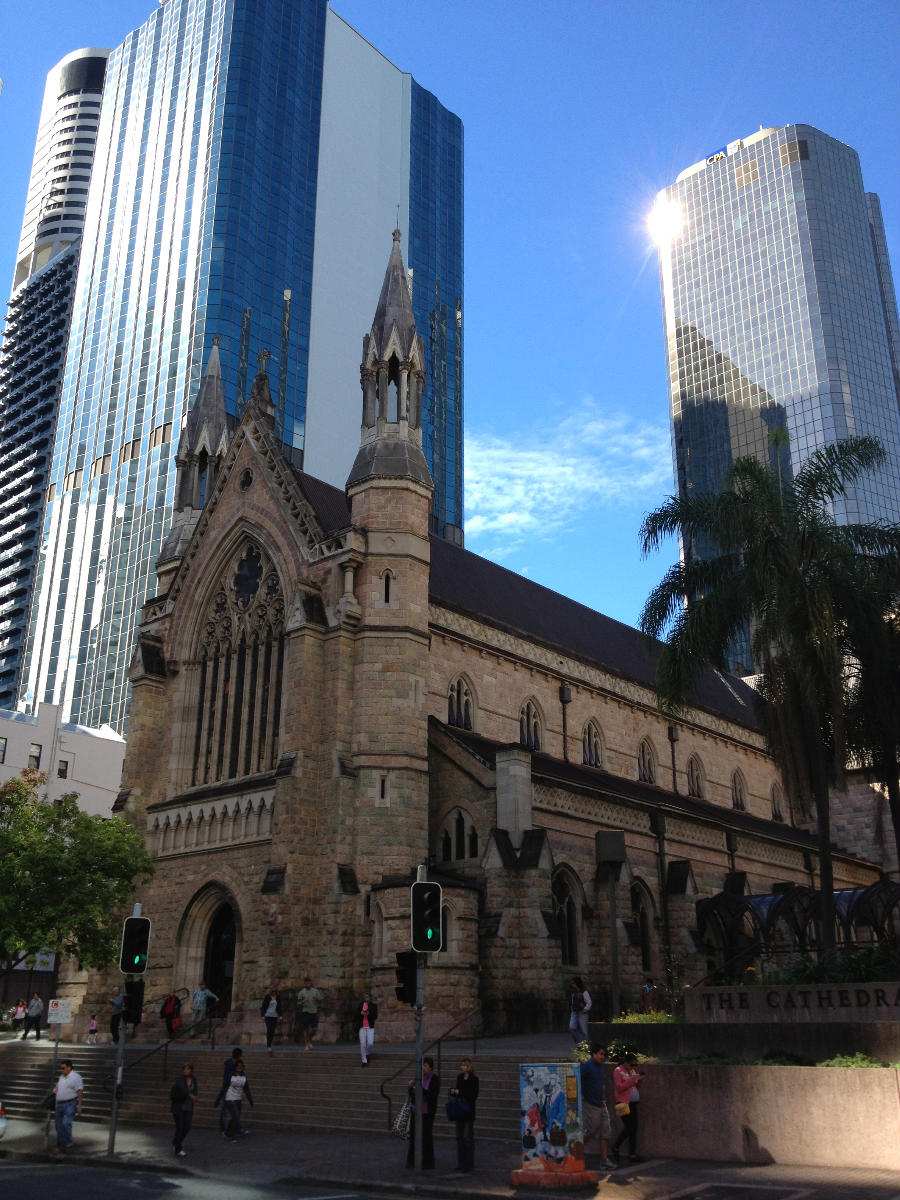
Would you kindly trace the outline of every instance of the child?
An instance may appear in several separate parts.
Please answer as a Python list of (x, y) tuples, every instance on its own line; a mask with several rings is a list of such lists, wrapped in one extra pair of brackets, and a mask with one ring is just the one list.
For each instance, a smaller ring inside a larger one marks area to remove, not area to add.
[(95, 1012), (91, 1017), (88, 1034), (86, 1038), (86, 1045), (96, 1045), (97, 1043), (98, 1024)]

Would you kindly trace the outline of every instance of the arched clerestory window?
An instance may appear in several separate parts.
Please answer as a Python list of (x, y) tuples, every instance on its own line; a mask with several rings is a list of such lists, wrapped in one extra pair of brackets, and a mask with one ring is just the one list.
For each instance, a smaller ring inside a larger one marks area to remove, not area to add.
[(194, 786), (270, 771), (278, 764), (284, 652), (284, 600), (278, 573), (263, 551), (248, 540), (231, 560), (210, 603), (201, 630), (195, 658), (189, 667), (188, 721), (194, 732), (189, 785)]
[(646, 739), (642, 739), (638, 748), (637, 763), (638, 776), (639, 780), (646, 783), (655, 784), (657, 778), (656, 757), (651, 745)]
[(772, 785), (771, 794), (771, 816), (773, 821), (780, 822), (784, 822), (784, 795), (781, 787), (777, 782)]
[(705, 799), (705, 781), (703, 768), (699, 758), (695, 755), (691, 755), (688, 762), (687, 776), (688, 788), (688, 795), (693, 798), (698, 799)]
[(732, 797), (732, 807), (737, 811), (746, 811), (747, 805), (747, 794), (746, 785), (742, 773), (737, 769), (732, 776), (732, 783), (731, 787)]
[(473, 730), (473, 704), (471, 692), (468, 684), (463, 677), (457, 677), (450, 685), (448, 693), (448, 724), (454, 726), (468, 730)]
[(540, 715), (535, 703), (531, 699), (522, 706), (519, 714), (520, 744), (538, 752), (541, 748), (541, 738), (542, 724)]
[(599, 727), (596, 722), (592, 720), (585, 727), (583, 735), (583, 764), (595, 767), (602, 767), (604, 763), (603, 744), (602, 736)]

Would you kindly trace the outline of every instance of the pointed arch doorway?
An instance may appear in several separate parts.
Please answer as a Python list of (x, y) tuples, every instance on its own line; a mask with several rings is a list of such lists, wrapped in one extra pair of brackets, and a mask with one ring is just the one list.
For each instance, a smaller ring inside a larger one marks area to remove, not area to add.
[(237, 928), (234, 911), (229, 903), (223, 903), (216, 911), (211, 921), (206, 941), (204, 972), (208, 987), (219, 997), (215, 1014), (220, 1017), (227, 1015), (231, 1008), (237, 935)]
[(176, 978), (191, 991), (203, 980), (219, 998), (215, 1013), (219, 1018), (230, 1013), (234, 997), (234, 984), (239, 965), (242, 936), (242, 925), (240, 909), (231, 891), (218, 882), (210, 882), (194, 895), (184, 912), (177, 939), (176, 962)]

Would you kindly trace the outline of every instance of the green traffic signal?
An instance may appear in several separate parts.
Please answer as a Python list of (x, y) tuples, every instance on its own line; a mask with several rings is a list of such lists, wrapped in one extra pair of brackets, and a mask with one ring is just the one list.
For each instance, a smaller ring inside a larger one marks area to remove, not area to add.
[(437, 952), (442, 948), (441, 918), (442, 888), (438, 883), (418, 881), (411, 885), (411, 945), (416, 952)]

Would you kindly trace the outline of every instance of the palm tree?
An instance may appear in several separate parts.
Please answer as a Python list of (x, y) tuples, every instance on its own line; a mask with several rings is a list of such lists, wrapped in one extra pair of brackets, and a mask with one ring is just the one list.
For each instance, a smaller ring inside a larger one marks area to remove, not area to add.
[(849, 749), (856, 760), (867, 767), (886, 790), (892, 822), (898, 865), (900, 861), (900, 542), (899, 538), (893, 553), (870, 559), (864, 564), (867, 573), (844, 618), (848, 647), (846, 679), (847, 691), (847, 737)]
[[(868, 556), (881, 556), (893, 546), (896, 532), (869, 525), (838, 526), (828, 506), (863, 472), (882, 461), (884, 454), (877, 440), (857, 437), (816, 451), (791, 480), (780, 479), (770, 467), (753, 458), (739, 459), (728, 469), (718, 493), (672, 497), (645, 518), (640, 532), (644, 555), (677, 532), (684, 549), (683, 560), (671, 567), (646, 602), (639, 625), (648, 636), (667, 638), (658, 663), (657, 688), (660, 707), (675, 712), (689, 700), (704, 665), (726, 670), (727, 649), (749, 629), (770, 746), (792, 798), (802, 811), (815, 810), (820, 864), (822, 949), (834, 949), (834, 899), (828, 786), (842, 775), (846, 745), (843, 697), (845, 639), (841, 620), (862, 577)], [(710, 557), (691, 556), (693, 546), (711, 547)]]

